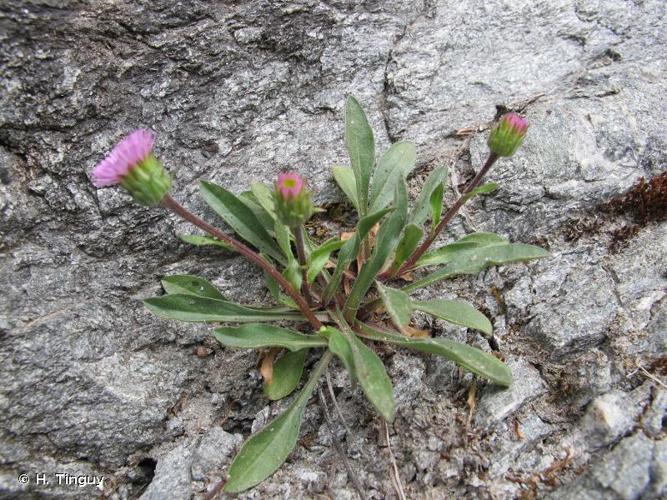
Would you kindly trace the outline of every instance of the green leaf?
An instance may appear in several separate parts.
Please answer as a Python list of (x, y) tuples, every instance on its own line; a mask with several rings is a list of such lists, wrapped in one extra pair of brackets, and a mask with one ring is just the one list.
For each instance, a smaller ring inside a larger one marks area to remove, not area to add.
[(279, 220), (276, 219), (274, 222), (274, 233), (278, 244), (281, 250), (289, 262), (294, 258), (291, 245), (290, 235), (289, 228)]
[(303, 349), (321, 347), (326, 347), (327, 343), (320, 337), (313, 335), (307, 335), (280, 327), (262, 324), (250, 324), (237, 327), (222, 327), (214, 329), (214, 335), (219, 342), (227, 347), (255, 349), (270, 347), (283, 347), (293, 351), (297, 351)]
[(410, 349), (442, 356), (452, 361), (475, 374), (486, 378), (495, 383), (504, 387), (509, 387), (512, 382), (512, 375), (509, 367), (492, 355), (472, 346), (445, 338), (411, 339), (388, 332), (375, 329), (361, 323), (364, 337), (377, 341), (381, 341), (403, 346)]
[(236, 252), (233, 248), (225, 242), (209, 236), (195, 235), (186, 234), (178, 235), (179, 239), (187, 243), (197, 246), (207, 246), (212, 245), (221, 247), (229, 251)]
[(491, 182), (482, 185), (474, 189), (464, 197), (463, 202), (466, 202), (474, 196), (488, 194), (498, 189), (498, 184)]
[(340, 249), (346, 242), (336, 238), (334, 238), (324, 243), (313, 251), (310, 256), (310, 261), (307, 273), (307, 279), (309, 283), (312, 283), (327, 263), (332, 252)]
[(340, 357), (352, 377), (356, 378), (368, 400), (372, 403), (384, 419), (390, 422), (395, 418), (395, 404), (392, 386), (383, 363), (378, 356), (352, 333), (344, 333), (332, 327), (325, 327), (319, 333), (329, 338), (329, 344), (330, 350)]
[(496, 244), (505, 244), (509, 243), (508, 239), (502, 236), (498, 235), (494, 233), (486, 232), (475, 232), (467, 235), (458, 240), (458, 242), (463, 243), (474, 243), (478, 246), (490, 246)]
[(243, 202), (230, 192), (223, 188), (207, 181), (201, 181), (200, 186), (203, 198), (224, 221), (242, 238), (276, 260), (284, 264), (285, 259), (277, 245), (252, 211)]
[(303, 281), (302, 274), (299, 262), (295, 258), (291, 258), (289, 261), (282, 274), (289, 283), (293, 286), (295, 290), (300, 290)]
[(305, 407), (319, 379), (331, 358), (331, 353), (326, 353), (313, 371), (308, 382), (283, 414), (272, 421), (260, 431), (247, 440), (229, 468), (229, 478), (223, 490), (228, 493), (238, 493), (254, 486), (273, 474), (287, 458), (296, 445)]
[(410, 298), (406, 293), (400, 290), (384, 286), (378, 283), (376, 285), (385, 308), (395, 325), (399, 328), (403, 327), (409, 324), (412, 314), (412, 307)]
[(279, 400), (291, 394), (297, 387), (302, 376), (307, 350), (301, 350), (294, 352), (287, 352), (273, 364), (273, 377), (271, 383), (267, 384), (266, 381), (263, 385), (264, 393), (270, 400)]
[(251, 185), (251, 191), (257, 201), (270, 216), (274, 219), (276, 218), (275, 211), (275, 207), (273, 191), (268, 187), (264, 184), (259, 182), (252, 182)]
[(443, 167), (437, 167), (429, 175), (423, 185), (422, 189), (410, 214), (409, 221), (410, 222), (418, 226), (422, 225), (426, 220), (429, 214), (430, 201), (433, 193), (436, 189), (444, 183), (447, 173), (447, 169)]
[(250, 191), (244, 191), (239, 194), (238, 198), (244, 205), (250, 209), (262, 226), (270, 235), (273, 230), (275, 218), (270, 215), (259, 203), (254, 194)]
[(471, 305), (467, 303), (463, 302), (441, 299), (433, 299), (425, 301), (412, 301), (413, 308), (427, 313), (451, 323), (469, 328), (478, 330), (488, 335), (492, 335), (492, 325), (488, 318)]
[(222, 300), (215, 299), (188, 294), (171, 294), (162, 296), (145, 299), (144, 303), (152, 312), (161, 317), (175, 320), (195, 322), (245, 322), (287, 320), (303, 321), (303, 316), (299, 313), (282, 310), (262, 309), (249, 307)]
[(399, 142), (391, 145), (387, 152), (380, 159), (373, 175), (371, 189), (370, 202), (370, 206), (369, 210), (371, 213), (386, 207), (391, 201), (396, 188), (397, 183), (405, 180), (410, 172), (414, 168), (416, 160), (416, 149), (413, 143), (407, 142)]
[(358, 102), (353, 96), (347, 97), (345, 112), (345, 141), (355, 179), (360, 217), (367, 215), (369, 183), (375, 161), (375, 150), (373, 133), (363, 110)]
[(453, 260), (459, 255), (465, 255), (464, 251), (479, 247), (503, 244), (508, 244), (508, 239), (493, 233), (478, 232), (467, 235), (456, 242), (434, 250), (427, 253), (418, 260), (417, 267), (421, 267), (447, 263)]
[(164, 277), (161, 282), (165, 291), (169, 294), (184, 294), (193, 295), (215, 299), (225, 300), (225, 297), (220, 293), (218, 289), (205, 279), (194, 275), (171, 275), (173, 276)]
[(351, 168), (339, 166), (333, 166), (333, 175), (338, 185), (350, 201), (359, 214), (360, 212), (359, 207), (359, 203), (357, 195), (356, 180), (355, 182), (354, 172)]
[(423, 230), (419, 226), (412, 224), (408, 224), (405, 228), (403, 236), (396, 249), (394, 260), (392, 264), (392, 269), (397, 271), (417, 247), (423, 235)]
[(444, 184), (439, 184), (433, 191), (429, 199), (429, 202), (431, 214), (431, 230), (434, 231), (440, 221), (442, 210), (444, 190)]
[(364, 264), (351, 290), (346, 302), (344, 311), (346, 319), (355, 316), (361, 301), (372, 284), (377, 274), (383, 267), (398, 242), (399, 237), (405, 223), (407, 212), (407, 190), (405, 181), (401, 180), (397, 185), (394, 202), (394, 210), (390, 216), (383, 224), (378, 232), (376, 245), (369, 259)]
[(536, 246), (521, 244), (501, 244), (468, 249), (459, 253), (443, 268), (401, 289), (407, 293), (432, 284), (438, 281), (460, 275), (469, 274), (476, 274), (490, 266), (542, 258), (548, 256), (548, 251)]
[(356, 234), (342, 246), (338, 255), (336, 267), (323, 295), (324, 302), (328, 302), (338, 289), (343, 273), (347, 267), (356, 257), (360, 243), (366, 236), (371, 229), (388, 213), (393, 209), (384, 209), (362, 218), (358, 223)]

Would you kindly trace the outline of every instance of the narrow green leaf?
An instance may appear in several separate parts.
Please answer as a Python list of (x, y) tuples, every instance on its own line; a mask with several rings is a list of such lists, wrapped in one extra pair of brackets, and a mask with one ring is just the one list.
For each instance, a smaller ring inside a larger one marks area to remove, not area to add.
[(463, 243), (468, 243), (470, 242), (475, 243), (479, 246), (490, 246), (496, 244), (504, 244), (509, 243), (509, 240), (506, 238), (497, 234), (488, 232), (475, 232), (467, 235), (458, 240), (458, 242)]
[(459, 255), (465, 251), (478, 247), (479, 245), (473, 242), (462, 242), (458, 241), (426, 253), (417, 261), (416, 268), (443, 264), (447, 264), (453, 260)]
[(209, 245), (221, 247), (229, 251), (236, 252), (231, 246), (224, 242), (215, 238), (209, 236), (195, 235), (186, 234), (182, 234), (178, 235), (179, 239), (187, 243), (197, 246), (209, 246)]
[(351, 168), (339, 166), (333, 166), (333, 175), (338, 185), (357, 211), (357, 213), (360, 213), (354, 172)]
[(293, 286), (295, 290), (300, 290), (303, 281), (302, 274), (299, 263), (295, 258), (291, 258), (282, 273), (282, 274), (289, 283)]
[(429, 175), (423, 185), (422, 189), (412, 210), (409, 217), (409, 222), (419, 226), (425, 222), (429, 214), (430, 202), (433, 192), (440, 186), (444, 184), (447, 174), (447, 169), (443, 167), (437, 167)]
[(470, 274), (475, 274), (490, 266), (542, 258), (548, 256), (548, 251), (536, 246), (521, 244), (502, 244), (469, 249), (460, 253), (443, 268), (401, 289), (407, 293), (432, 284), (438, 281), (459, 275)]
[(405, 180), (414, 167), (416, 162), (416, 149), (413, 143), (407, 142), (399, 142), (391, 145), (387, 151), (380, 159), (373, 175), (371, 189), (369, 210), (371, 213), (386, 207), (391, 201), (396, 188), (397, 183)]
[(268, 187), (264, 184), (259, 182), (252, 182), (251, 185), (251, 190), (254, 196), (257, 201), (270, 216), (274, 219), (276, 218), (275, 211), (275, 207), (273, 191)]
[(205, 279), (194, 275), (171, 275), (163, 278), (161, 282), (165, 291), (169, 294), (184, 294), (193, 295), (215, 299), (225, 300), (225, 297), (220, 293), (218, 289)]
[(303, 317), (300, 313), (279, 310), (252, 308), (226, 301), (186, 294), (171, 294), (162, 296), (145, 299), (144, 303), (152, 312), (161, 317), (175, 320), (197, 322), (245, 322), (287, 320), (303, 321)]
[(464, 197), (464, 203), (473, 197), (478, 195), (482, 195), (492, 193), (498, 189), (498, 184), (491, 182), (482, 185), (474, 189)]
[(262, 324), (249, 324), (238, 327), (222, 327), (214, 329), (214, 335), (219, 342), (227, 347), (255, 349), (270, 347), (283, 347), (293, 351), (310, 348), (325, 347), (328, 343), (316, 335), (307, 335), (280, 327)]
[(479, 232), (467, 235), (456, 242), (434, 250), (425, 254), (417, 263), (417, 267), (421, 267), (447, 263), (453, 260), (459, 255), (465, 255), (464, 252), (472, 248), (502, 244), (508, 244), (507, 238), (491, 233)]
[(280, 301), (281, 293), (280, 286), (273, 276), (272, 276), (264, 270), (265, 283), (271, 295), (276, 301)]
[(273, 230), (275, 218), (270, 215), (260, 204), (253, 193), (250, 191), (244, 191), (239, 194), (238, 198), (244, 205), (250, 209), (265, 230), (270, 235)]
[(401, 180), (397, 185), (394, 202), (394, 210), (390, 216), (383, 224), (378, 232), (376, 244), (370, 257), (363, 266), (346, 301), (344, 313), (347, 319), (355, 315), (361, 301), (372, 284), (375, 277), (383, 267), (396, 246), (407, 215), (407, 190), (405, 181)]
[(383, 418), (389, 422), (393, 421), (395, 414), (395, 404), (392, 386), (383, 363), (377, 355), (352, 333), (344, 333), (332, 327), (326, 327), (320, 333), (328, 337), (330, 350), (340, 357), (352, 377), (355, 377), (369, 401), (373, 404)]
[(305, 349), (294, 352), (287, 352), (276, 361), (273, 365), (273, 377), (271, 383), (263, 383), (264, 394), (271, 400), (279, 400), (291, 394), (297, 387), (302, 376), (307, 351)]
[(339, 331), (333, 328), (326, 328), (326, 327), (320, 330), (319, 334), (327, 339), (329, 350), (339, 358), (350, 375), (351, 380), (356, 383), (357, 379), (356, 374), (356, 370), (352, 353), (352, 349), (350, 344), (346, 337)]
[(305, 408), (310, 397), (319, 379), (331, 358), (331, 353), (326, 353), (313, 371), (308, 382), (283, 414), (272, 421), (260, 431), (247, 440), (229, 468), (229, 478), (223, 490), (228, 493), (238, 493), (254, 486), (273, 474), (287, 458), (296, 445)]
[(410, 298), (406, 293), (400, 290), (384, 286), (378, 283), (376, 285), (385, 308), (395, 325), (399, 328), (403, 327), (409, 324), (412, 314), (412, 307)]
[(441, 299), (434, 299), (425, 301), (412, 301), (413, 308), (427, 313), (451, 323), (469, 328), (478, 330), (488, 335), (492, 334), (492, 325), (488, 318), (471, 305), (464, 302)]
[(283, 253), (285, 257), (288, 261), (292, 260), (294, 257), (292, 250), (290, 236), (289, 228), (279, 220), (276, 219), (274, 222), (274, 232), (278, 245)]
[(307, 275), (307, 279), (309, 283), (312, 283), (327, 263), (332, 252), (340, 249), (346, 242), (336, 238), (334, 238), (324, 243), (313, 251), (310, 256), (310, 260)]
[(366, 236), (371, 229), (388, 213), (393, 209), (384, 209), (362, 218), (358, 223), (356, 234), (342, 246), (338, 255), (336, 267), (323, 295), (324, 302), (328, 302), (333, 296), (338, 289), (343, 273), (347, 267), (356, 257), (360, 243)]
[(375, 161), (375, 149), (373, 133), (368, 123), (365, 113), (356, 99), (351, 96), (347, 98), (345, 112), (345, 141), (354, 174), (357, 191), (357, 197), (360, 217), (366, 216), (368, 209), (368, 203), (369, 183)]
[(417, 247), (423, 235), (423, 230), (419, 226), (412, 224), (408, 224), (405, 228), (403, 236), (396, 249), (394, 260), (392, 264), (392, 269), (398, 270), (400, 267), (407, 259)]
[(372, 340), (393, 343), (413, 350), (440, 355), (477, 375), (481, 376), (503, 387), (509, 387), (512, 382), (512, 375), (509, 367), (492, 355), (472, 346), (441, 337), (425, 339), (411, 339), (388, 332), (377, 330), (362, 323), (363, 336)]
[(440, 221), (441, 216), (442, 212), (444, 191), (444, 184), (439, 184), (433, 191), (430, 197), (429, 201), (431, 216), (431, 224), (432, 232), (436, 228)]
[(224, 221), (242, 238), (281, 263), (285, 263), (285, 259), (277, 245), (260, 222), (251, 209), (247, 206), (233, 194), (220, 186), (206, 181), (201, 181), (200, 186), (203, 198)]

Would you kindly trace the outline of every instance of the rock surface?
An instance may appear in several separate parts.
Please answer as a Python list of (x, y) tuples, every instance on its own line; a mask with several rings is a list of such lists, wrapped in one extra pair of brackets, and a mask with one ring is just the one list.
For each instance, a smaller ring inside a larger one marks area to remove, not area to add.
[[(457, 128), (483, 129), (501, 106), (524, 112), (533, 125), (518, 155), (499, 163), (489, 178), (501, 185), (497, 194), (473, 202), (442, 237), (443, 241), (473, 230), (495, 231), (517, 241), (547, 246), (552, 257), (533, 264), (511, 266), (434, 286), (427, 294), (459, 296), (486, 309), (503, 352), (528, 381), (505, 396), (479, 390), (478, 413), (470, 422), (466, 402), (469, 374), (461, 379), (448, 361), (398, 351), (386, 360), (400, 407), (389, 438), (409, 498), (512, 498), (523, 495), (563, 498), (659, 498), (667, 493), (665, 426), (664, 356), (667, 351), (667, 224), (626, 203), (610, 211), (608, 201), (664, 171), (667, 157), (666, 2), (559, 0), (553, 2), (273, 1), (226, 2), (23, 0), (0, 5), (0, 285), (0, 371), (0, 497), (87, 498), (101, 493), (95, 486), (57, 485), (55, 474), (103, 476), (105, 498), (199, 498), (222, 477), (237, 446), (262, 420), (283, 406), (264, 400), (254, 354), (221, 349), (204, 326), (158, 320), (138, 300), (159, 293), (159, 277), (179, 273), (202, 274), (239, 301), (262, 302), (269, 298), (258, 272), (238, 258), (186, 246), (175, 236), (191, 229), (160, 210), (139, 207), (118, 190), (95, 190), (88, 180), (91, 168), (120, 137), (140, 125), (158, 132), (157, 151), (174, 177), (175, 197), (214, 221), (197, 194), (197, 179), (205, 178), (241, 192), (253, 179), (268, 182), (286, 165), (308, 176), (322, 204), (338, 203), (342, 196), (331, 180), (330, 166), (347, 163), (341, 134), (344, 97), (352, 93), (364, 104), (381, 149), (399, 138), (416, 142), (420, 163), (409, 185), (416, 190), (434, 165), (449, 166), (450, 185), (458, 189), (483, 160), (486, 135), (456, 136)], [(338, 422), (330, 432), (318, 404), (309, 405), (299, 447), (274, 476), (246, 494), (247, 498), (356, 497), (353, 484), (332, 444), (333, 431), (369, 498), (394, 497), (389, 456), (382, 427), (359, 391), (350, 390), (346, 376), (333, 375), (349, 431)], [(482, 344), (482, 340), (435, 324), (434, 330)], [(37, 484), (37, 473), (45, 474), (50, 484)]]

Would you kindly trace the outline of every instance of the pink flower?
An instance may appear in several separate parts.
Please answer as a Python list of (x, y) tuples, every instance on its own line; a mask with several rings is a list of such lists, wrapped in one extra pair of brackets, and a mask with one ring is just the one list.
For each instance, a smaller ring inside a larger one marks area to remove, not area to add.
[(300, 176), (295, 172), (283, 172), (278, 175), (278, 179), (276, 184), (276, 188), (281, 197), (285, 200), (290, 200), (296, 198), (301, 193), (304, 183)]
[(511, 112), (504, 115), (502, 118), (510, 127), (513, 131), (515, 133), (522, 136), (525, 135), (528, 128), (528, 121), (517, 113)]
[(93, 183), (97, 188), (120, 184), (130, 171), (147, 158), (152, 152), (154, 146), (155, 138), (153, 132), (145, 129), (138, 129), (130, 134), (116, 145), (112, 150), (110, 154), (95, 167), (92, 173)]
[(522, 143), (526, 134), (528, 127), (528, 120), (513, 111), (502, 116), (498, 122), (491, 130), (488, 140), (488, 146), (493, 153), (499, 156), (509, 157), (515, 153)]

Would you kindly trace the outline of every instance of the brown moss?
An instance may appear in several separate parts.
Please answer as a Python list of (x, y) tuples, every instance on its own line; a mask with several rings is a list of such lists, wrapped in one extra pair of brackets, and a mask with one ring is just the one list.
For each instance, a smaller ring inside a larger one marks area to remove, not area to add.
[(627, 214), (631, 215), (636, 223), (642, 225), (655, 221), (663, 221), (667, 219), (667, 172), (663, 172), (647, 181), (643, 176), (629, 191), (622, 195), (611, 199), (601, 207), (602, 211), (614, 214)]

